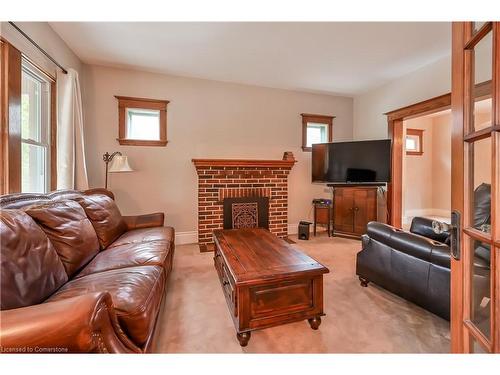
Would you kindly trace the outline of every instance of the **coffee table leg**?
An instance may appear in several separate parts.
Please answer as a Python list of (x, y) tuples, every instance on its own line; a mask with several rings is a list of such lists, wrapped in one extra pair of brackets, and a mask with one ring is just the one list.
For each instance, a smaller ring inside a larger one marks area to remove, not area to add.
[(317, 330), (319, 327), (321, 323), (321, 317), (319, 316), (315, 316), (317, 317), (309, 318), (308, 321), (310, 325), (313, 330)]
[(241, 333), (237, 333), (237, 338), (240, 344), (240, 346), (245, 347), (246, 347), (251, 336), (251, 332), (243, 332)]

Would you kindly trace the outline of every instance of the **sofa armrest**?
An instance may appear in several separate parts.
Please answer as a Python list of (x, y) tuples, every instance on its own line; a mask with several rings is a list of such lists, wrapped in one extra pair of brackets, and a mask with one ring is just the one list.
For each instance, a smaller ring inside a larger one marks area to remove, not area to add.
[(160, 227), (164, 225), (164, 213), (156, 213), (143, 215), (127, 216), (122, 216), (125, 222), (128, 230), (143, 228), (156, 227)]
[(42, 353), (91, 352), (110, 352), (127, 353), (140, 352), (140, 349), (133, 344), (122, 331), (117, 320), (109, 293), (91, 293), (54, 302), (49, 302), (21, 308), (0, 311), (0, 346), (3, 353), (11, 352)]
[(367, 228), (367, 234), (370, 238), (379, 242), (395, 250), (446, 268), (450, 268), (450, 250), (449, 246), (437, 241), (432, 240), (423, 236), (404, 231), (393, 227), (389, 225), (377, 222), (369, 222)]
[(420, 217), (414, 217), (411, 224), (410, 231), (412, 233), (420, 235), (433, 240), (438, 241), (442, 243), (446, 243), (450, 235), (450, 232), (444, 232), (439, 234), (434, 232), (434, 230), (432, 226), (433, 220), (428, 218)]

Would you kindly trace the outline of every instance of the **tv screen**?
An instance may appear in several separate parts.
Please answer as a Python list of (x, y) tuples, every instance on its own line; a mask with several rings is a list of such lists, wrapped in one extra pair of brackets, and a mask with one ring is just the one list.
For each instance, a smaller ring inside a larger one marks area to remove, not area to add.
[(317, 144), (312, 144), (312, 182), (335, 183), (385, 183), (390, 182), (391, 160), (391, 140), (371, 140), (369, 141), (358, 141), (340, 142)]

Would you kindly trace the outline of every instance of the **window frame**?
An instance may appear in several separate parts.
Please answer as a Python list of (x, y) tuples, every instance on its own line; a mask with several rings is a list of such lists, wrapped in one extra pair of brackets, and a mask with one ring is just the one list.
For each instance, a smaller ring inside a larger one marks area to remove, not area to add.
[(302, 150), (305, 152), (312, 152), (312, 147), (307, 146), (307, 132), (308, 124), (311, 123), (322, 124), (326, 125), (328, 134), (327, 137), (328, 138), (327, 142), (333, 142), (333, 120), (335, 116), (305, 113), (301, 113), (302, 121)]
[[(118, 141), (120, 145), (133, 146), (158, 146), (163, 147), (167, 145), (167, 106), (169, 102), (168, 100), (163, 100), (143, 98), (120, 96), (114, 96), (118, 101), (118, 106), (119, 128), (117, 141)], [(160, 112), (159, 125), (159, 140), (151, 140), (133, 139), (127, 138), (127, 108), (134, 109), (156, 110)]]
[[(57, 122), (53, 120), (55, 116), (55, 97), (53, 91), (55, 87), (53, 79), (44, 72), (26, 57), (22, 55), (21, 64), (21, 84), (23, 74), (27, 74), (38, 80), (44, 84), (48, 90), (48, 95), (41, 98), (42, 110), (47, 112), (45, 113), (42, 112), (41, 127), (42, 134), (46, 132), (45, 136), (42, 136), (40, 142), (29, 138), (23, 138), (22, 133), (22, 106), (21, 109), (21, 131), (20, 135), (21, 149), (21, 193), (23, 184), (22, 177), (22, 150), (23, 144), (26, 144), (45, 148), (45, 156), (46, 160), (45, 164), (45, 180), (44, 193), (56, 189), (56, 185), (53, 181), (56, 177), (56, 165), (57, 161), (56, 148), (56, 139), (52, 134), (57, 131)], [(21, 106), (22, 104), (22, 89), (21, 91)]]
[[(424, 151), (423, 150), (423, 135), (424, 129), (417, 129), (409, 128), (407, 129), (406, 130), (405, 141), (404, 143), (406, 155), (414, 155), (419, 156), (423, 155)], [(406, 140), (408, 136), (418, 137), (418, 147), (416, 151), (407, 150), (406, 147)]]
[(26, 55), (22, 53), (4, 38), (0, 36), (1, 60), (0, 68), (2, 99), (0, 103), (0, 114), (1, 120), (0, 129), (1, 133), (0, 152), (2, 169), (0, 167), (0, 194), (20, 193), (22, 189), (21, 150), (22, 145), (21, 138), (21, 89), (22, 59), (26, 60), (42, 75), (50, 82), (50, 118), (49, 122), (50, 130), (50, 161), (49, 165), (50, 175), (50, 182), (48, 189), (54, 191), (57, 187), (57, 92), (56, 78), (42, 68)]

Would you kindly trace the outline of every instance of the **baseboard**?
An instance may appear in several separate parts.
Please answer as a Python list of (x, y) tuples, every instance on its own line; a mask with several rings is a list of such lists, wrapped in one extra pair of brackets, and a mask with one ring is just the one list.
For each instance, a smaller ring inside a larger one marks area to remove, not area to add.
[(188, 231), (184, 232), (177, 232), (175, 235), (175, 241), (176, 245), (189, 244), (194, 244), (198, 243), (198, 238), (197, 231)]
[[(175, 242), (177, 245), (188, 244), (194, 244), (198, 243), (197, 231), (187, 231), (185, 232), (176, 232), (175, 238)], [(288, 235), (296, 235), (298, 232), (298, 223), (294, 224), (288, 224)], [(312, 234), (313, 227), (314, 226), (310, 225), (310, 231)]]

